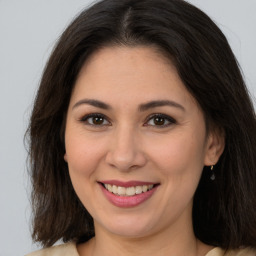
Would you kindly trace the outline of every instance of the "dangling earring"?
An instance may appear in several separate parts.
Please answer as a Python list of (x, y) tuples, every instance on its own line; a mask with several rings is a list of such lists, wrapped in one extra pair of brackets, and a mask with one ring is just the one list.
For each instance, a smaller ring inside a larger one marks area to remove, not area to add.
[(215, 180), (215, 175), (213, 170), (214, 166), (212, 164), (211, 168), (210, 168), (212, 173), (210, 178), (212, 181)]

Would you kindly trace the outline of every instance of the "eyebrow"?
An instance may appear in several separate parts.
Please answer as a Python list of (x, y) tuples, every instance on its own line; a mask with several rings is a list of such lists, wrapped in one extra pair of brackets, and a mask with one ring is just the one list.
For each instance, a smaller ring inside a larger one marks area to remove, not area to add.
[(111, 109), (110, 105), (107, 104), (103, 102), (97, 100), (91, 99), (83, 99), (75, 103), (73, 107), (71, 108), (73, 109), (83, 104), (87, 104), (98, 108), (104, 109), (106, 110)]
[(181, 109), (181, 110), (185, 111), (185, 108), (181, 105), (178, 103), (174, 101), (166, 100), (157, 100), (155, 101), (151, 101), (147, 103), (143, 104), (140, 105), (139, 108), (140, 111), (145, 111), (149, 109), (158, 107), (169, 106)]
[[(140, 104), (138, 108), (140, 112), (146, 111), (152, 108), (167, 106), (169, 106), (181, 109), (181, 110), (185, 111), (185, 108), (177, 102), (168, 100), (154, 100), (156, 101), (151, 101), (146, 103)], [(93, 99), (83, 99), (74, 104), (75, 105), (71, 108), (73, 109), (81, 105), (86, 104), (99, 108), (106, 110), (112, 109), (111, 108), (111, 106), (101, 101)]]

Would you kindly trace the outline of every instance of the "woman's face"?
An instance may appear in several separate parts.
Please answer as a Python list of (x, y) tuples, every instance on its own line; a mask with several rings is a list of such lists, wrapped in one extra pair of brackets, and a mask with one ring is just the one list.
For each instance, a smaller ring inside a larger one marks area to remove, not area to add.
[(84, 65), (76, 82), (71, 98), (67, 116), (65, 137), (66, 149), (65, 159), (68, 164), (71, 180), (78, 197), (94, 219), (96, 231), (101, 230), (128, 237), (141, 237), (165, 229), (191, 226), (191, 213), (193, 196), (198, 184), (203, 166), (217, 163), (218, 151), (218, 140), (210, 133), (207, 137), (203, 113), (195, 100), (186, 89), (179, 77), (174, 66), (152, 48), (146, 47), (108, 47), (96, 52)]

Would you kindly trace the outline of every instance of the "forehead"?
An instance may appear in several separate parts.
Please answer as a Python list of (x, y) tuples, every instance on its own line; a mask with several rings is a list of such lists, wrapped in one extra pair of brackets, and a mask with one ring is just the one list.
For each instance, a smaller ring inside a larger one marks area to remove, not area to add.
[(165, 99), (166, 98), (174, 98), (179, 101), (191, 103), (195, 101), (182, 82), (172, 62), (156, 49), (151, 47), (116, 47), (103, 48), (93, 54), (85, 63), (80, 72), (76, 82), (72, 97), (76, 99), (83, 97), (96, 97), (100, 100), (109, 101), (116, 99), (123, 100), (125, 99), (147, 101), (153, 98)]
[[(104, 71), (110, 71), (114, 64), (119, 65), (119, 69), (123, 67), (126, 69), (128, 64), (136, 65), (141, 64), (142, 60), (148, 62), (148, 64), (152, 64), (151, 62), (157, 61), (159, 64), (164, 62), (169, 65), (171, 65), (175, 68), (172, 63), (169, 59), (165, 58), (164, 54), (162, 54), (160, 50), (152, 46), (146, 47), (148, 46), (121, 46), (116, 45), (112, 46), (106, 46), (99, 49), (94, 52), (87, 58), (80, 71), (77, 78), (79, 78), (83, 73), (88, 72), (93, 68), (95, 73), (96, 69)], [(107, 65), (111, 63), (112, 65)]]

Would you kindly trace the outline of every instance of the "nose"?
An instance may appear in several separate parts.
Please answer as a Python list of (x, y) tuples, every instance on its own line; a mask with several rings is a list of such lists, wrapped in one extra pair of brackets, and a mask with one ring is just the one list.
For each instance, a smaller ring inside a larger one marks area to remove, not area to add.
[(141, 143), (140, 136), (136, 130), (126, 127), (120, 128), (113, 132), (111, 140), (111, 145), (109, 145), (109, 149), (106, 156), (106, 163), (120, 171), (128, 171), (136, 169), (142, 167), (146, 164), (146, 157), (143, 151), (143, 147)]

